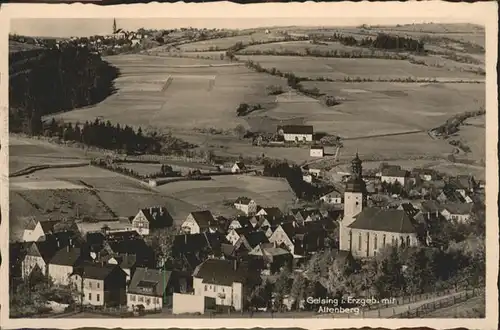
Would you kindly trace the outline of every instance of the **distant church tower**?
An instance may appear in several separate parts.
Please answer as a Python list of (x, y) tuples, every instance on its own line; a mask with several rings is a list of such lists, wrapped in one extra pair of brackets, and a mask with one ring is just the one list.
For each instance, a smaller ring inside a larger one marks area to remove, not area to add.
[(357, 152), (355, 157), (351, 162), (351, 177), (346, 183), (344, 195), (344, 214), (340, 224), (339, 233), (339, 249), (343, 251), (351, 251), (351, 234), (348, 226), (354, 222), (355, 216), (359, 214), (367, 204), (366, 184), (365, 183), (362, 176), (362, 163)]
[(116, 34), (117, 30), (116, 18), (115, 20), (114, 18), (113, 23), (113, 34)]

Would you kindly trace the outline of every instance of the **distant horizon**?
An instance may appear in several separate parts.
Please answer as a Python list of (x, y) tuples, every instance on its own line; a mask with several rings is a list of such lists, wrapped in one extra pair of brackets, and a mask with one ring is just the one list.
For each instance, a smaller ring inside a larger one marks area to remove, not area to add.
[[(336, 24), (331, 23), (332, 18), (301, 19), (297, 18), (278, 18), (274, 19), (264, 18), (240, 18), (236, 19), (218, 18), (153, 18), (149, 19), (139, 18), (116, 18), (118, 28), (130, 31), (135, 31), (141, 28), (154, 30), (192, 28), (203, 29), (201, 28), (214, 29), (241, 30), (255, 29), (300, 27), (309, 28), (350, 28), (364, 25), (361, 21), (353, 23), (342, 22), (342, 19), (335, 18)], [(12, 19), (9, 34), (14, 34), (31, 37), (54, 38), (87, 37), (97, 35), (106, 35), (112, 33), (113, 18), (91, 18), (69, 19), (23, 18), (21, 19)], [(470, 25), (484, 27), (478, 24), (463, 22), (438, 22), (426, 19), (405, 20), (405, 22), (391, 22), (375, 24), (364, 23), (370, 27), (421, 24), (452, 25)]]

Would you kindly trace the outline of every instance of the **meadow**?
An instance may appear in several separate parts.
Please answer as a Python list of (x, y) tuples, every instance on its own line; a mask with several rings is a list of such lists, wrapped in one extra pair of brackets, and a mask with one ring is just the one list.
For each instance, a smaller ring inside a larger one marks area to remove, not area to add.
[[(252, 72), (241, 66), (208, 66), (209, 60), (169, 58), (164, 57), (159, 60), (153, 56), (142, 56), (140, 61), (136, 56), (128, 56), (110, 57), (109, 61), (120, 68), (122, 75), (116, 82), (117, 93), (96, 106), (72, 111), (60, 114), (56, 117), (72, 122), (89, 120), (101, 116), (106, 120), (134, 126), (152, 127), (167, 129), (184, 129), (216, 127), (220, 129), (233, 129), (239, 124), (245, 124), (244, 119), (236, 117), (236, 109), (240, 103), (264, 104), (273, 102), (274, 97), (267, 95), (266, 86), (277, 85), (285, 86), (286, 82), (282, 79)], [(164, 82), (163, 86), (157, 82)]]
[(216, 213), (220, 213), (226, 215), (234, 214), (235, 210), (224, 206), (223, 202), (227, 200), (232, 201), (239, 197), (248, 197), (254, 199), (256, 203), (262, 206), (277, 206), (282, 208), (285, 203), (292, 203), (295, 197), (288, 184), (285, 179), (270, 178), (240, 175), (229, 175), (225, 176), (214, 176), (210, 181), (185, 181), (169, 183), (159, 187), (158, 190), (204, 209), (209, 209)]
[(349, 77), (354, 78), (385, 79), (383, 80), (398, 79), (402, 79), (410, 77), (442, 80), (446, 79), (461, 80), (474, 80), (481, 81), (485, 78), (471, 72), (451, 71), (436, 67), (413, 64), (406, 60), (377, 59), (363, 58), (358, 59), (338, 58), (320, 58), (300, 56), (282, 56), (260, 55), (238, 55), (238, 58), (243, 61), (250, 60), (260, 64), (264, 68), (268, 69), (275, 68), (283, 72), (290, 72), (300, 77), (306, 77), (316, 79), (322, 77), (337, 80), (342, 80)]
[(196, 52), (214, 50), (224, 50), (228, 49), (233, 46), (240, 41), (244, 45), (251, 44), (257, 42), (264, 42), (272, 40), (282, 40), (284, 37), (276, 33), (271, 33), (267, 34), (263, 31), (259, 31), (254, 33), (250, 35), (246, 35), (214, 39), (183, 44), (178, 46), (180, 50), (185, 52), (192, 51)]

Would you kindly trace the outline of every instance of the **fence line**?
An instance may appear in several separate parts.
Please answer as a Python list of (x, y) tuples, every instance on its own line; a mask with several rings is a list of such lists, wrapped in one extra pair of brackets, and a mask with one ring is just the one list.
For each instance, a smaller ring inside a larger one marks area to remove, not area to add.
[(438, 309), (449, 307), (454, 305), (468, 300), (479, 295), (483, 290), (479, 288), (474, 288), (471, 290), (467, 290), (464, 292), (454, 296), (445, 298), (432, 302), (427, 303), (416, 308), (399, 314), (393, 315), (393, 318), (418, 318), (422, 316), (430, 313)]

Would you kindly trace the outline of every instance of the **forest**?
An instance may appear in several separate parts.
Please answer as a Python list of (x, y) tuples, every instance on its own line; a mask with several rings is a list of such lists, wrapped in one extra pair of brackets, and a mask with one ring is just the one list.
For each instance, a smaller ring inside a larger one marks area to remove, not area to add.
[(22, 52), (10, 54), (9, 61), (9, 128), (11, 132), (20, 132), (35, 135), (41, 134), (43, 129), (42, 120), (43, 115), (66, 111), (95, 104), (103, 100), (115, 91), (113, 82), (120, 74), (117, 68), (102, 60), (100, 56), (91, 52), (88, 48), (71, 46), (59, 49), (55, 48), (32, 51), (26, 54)]

